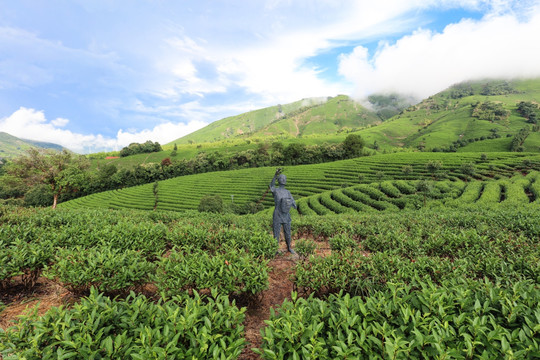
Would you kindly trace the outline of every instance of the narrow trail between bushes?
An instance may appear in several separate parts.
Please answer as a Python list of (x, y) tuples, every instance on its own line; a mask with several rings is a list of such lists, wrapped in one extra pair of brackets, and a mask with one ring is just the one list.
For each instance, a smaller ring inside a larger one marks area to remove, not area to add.
[(260, 331), (265, 325), (264, 320), (270, 319), (270, 308), (276, 308), (282, 304), (285, 299), (289, 299), (293, 288), (293, 283), (290, 278), (293, 273), (293, 268), (297, 257), (287, 253), (279, 255), (274, 259), (270, 261), (269, 266), (271, 269), (269, 273), (269, 288), (263, 292), (262, 296), (259, 301), (255, 301), (247, 306), (245, 325), (245, 337), (249, 344), (246, 347), (238, 359), (245, 360), (260, 359), (260, 356), (254, 353), (251, 348), (260, 348), (262, 339)]
[[(280, 241), (279, 251), (281, 253), (269, 262), (269, 286), (267, 290), (263, 292), (260, 300), (248, 305), (246, 313), (246, 320), (244, 321), (245, 331), (245, 337), (248, 343), (238, 360), (250, 360), (261, 359), (261, 357), (253, 352), (251, 348), (260, 348), (262, 341), (261, 331), (265, 325), (264, 321), (270, 319), (270, 308), (276, 309), (282, 304), (285, 299), (290, 299), (294, 284), (292, 280), (295, 264), (299, 259), (298, 255), (292, 255), (287, 252), (285, 241)], [(317, 244), (316, 254), (320, 256), (326, 256), (330, 253), (330, 249), (327, 240), (318, 239)], [(294, 237), (292, 243), (293, 248), (296, 246)], [(309, 235), (304, 237), (310, 237)]]

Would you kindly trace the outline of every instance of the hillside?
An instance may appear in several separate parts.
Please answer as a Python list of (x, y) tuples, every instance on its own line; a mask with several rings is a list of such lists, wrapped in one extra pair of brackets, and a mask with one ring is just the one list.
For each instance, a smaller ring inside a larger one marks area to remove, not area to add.
[(62, 149), (62, 146), (56, 144), (38, 141), (22, 139), (16, 137), (4, 132), (0, 132), (0, 158), (8, 159), (23, 154), (27, 150), (33, 147), (60, 150)]
[(368, 143), (380, 148), (407, 147), (432, 151), (456, 151), (462, 148), (473, 152), (478, 146), (485, 151), (509, 151), (509, 145), (506, 141), (490, 142), (484, 146), (478, 144), (484, 141), (514, 136), (525, 126), (532, 130), (523, 145), (522, 151), (540, 152), (540, 134), (531, 121), (518, 111), (518, 104), (523, 101), (537, 107), (540, 102), (540, 79), (522, 80), (485, 80), (457, 84), (414, 105), (408, 106), (411, 100), (395, 95), (370, 95), (371, 110), (344, 95), (325, 99), (306, 99), (286, 105), (279, 105), (249, 112), (217, 121), (200, 130), (170, 143), (184, 144), (189, 143), (201, 144), (225, 140), (272, 137), (296, 138), (333, 136), (344, 131), (356, 131), (364, 137)]
[(381, 148), (388, 147), (406, 147), (436, 151), (509, 151), (511, 138), (527, 126), (531, 131), (523, 143), (522, 151), (540, 152), (540, 134), (536, 125), (517, 110), (520, 102), (530, 102), (538, 116), (539, 112), (538, 105), (540, 101), (540, 79), (528, 79), (530, 80), (498, 81), (480, 81), (457, 84), (412, 106), (378, 126), (363, 130), (359, 132), (369, 143), (377, 142)]
[(345, 95), (341, 95), (336, 97), (303, 99), (290, 104), (278, 105), (256, 110), (219, 120), (210, 124), (204, 128), (171, 142), (170, 144), (203, 143), (213, 142), (228, 139), (238, 138), (278, 136), (295, 138), (315, 134), (334, 134), (339, 131), (358, 129), (381, 122), (381, 115), (367, 108)]

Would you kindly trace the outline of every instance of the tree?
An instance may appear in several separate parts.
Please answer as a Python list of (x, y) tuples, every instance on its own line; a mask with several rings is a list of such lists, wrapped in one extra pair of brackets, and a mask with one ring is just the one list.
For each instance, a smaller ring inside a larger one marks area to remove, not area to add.
[(413, 172), (413, 168), (412, 165), (404, 165), (402, 168), (402, 170), (403, 174), (408, 175), (412, 173)]
[(417, 192), (419, 192), (423, 194), (423, 198), (424, 208), (426, 205), (426, 200), (427, 196), (431, 194), (432, 190), (432, 186), (429, 182), (425, 180), (422, 180), (418, 182), (416, 188)]
[(76, 191), (83, 185), (86, 178), (85, 170), (89, 167), (89, 161), (84, 157), (65, 150), (61, 152), (55, 152), (48, 150), (39, 150), (32, 148), (26, 154), (16, 158), (9, 165), (6, 170), (7, 174), (21, 182), (30, 188), (42, 184), (48, 185), (52, 191), (53, 197), (53, 203), (52, 207), (56, 208), (60, 194)]
[(442, 162), (438, 160), (429, 160), (426, 164), (425, 166), (428, 171), (432, 174), (432, 178), (436, 177), (435, 176), (435, 173), (441, 169), (442, 167)]
[(284, 149), (283, 154), (286, 162), (290, 164), (298, 164), (302, 163), (305, 159), (306, 147), (307, 146), (301, 143), (291, 143)]
[(345, 153), (346, 157), (355, 157), (361, 154), (362, 150), (365, 145), (365, 143), (363, 139), (360, 135), (354, 134), (349, 134), (345, 139), (343, 142), (343, 146)]
[(466, 178), (471, 177), (475, 174), (477, 170), (475, 165), (471, 162), (467, 163), (462, 164), (461, 168), (461, 172), (465, 174), (468, 177)]

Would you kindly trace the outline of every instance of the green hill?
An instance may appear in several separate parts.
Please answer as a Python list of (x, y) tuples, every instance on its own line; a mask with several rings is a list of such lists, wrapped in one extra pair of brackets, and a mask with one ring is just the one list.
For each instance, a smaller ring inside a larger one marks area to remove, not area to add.
[(0, 132), (0, 159), (7, 159), (15, 157), (22, 154), (27, 150), (33, 147), (60, 150), (62, 150), (62, 146), (55, 144), (50, 143), (31, 140), (21, 139), (4, 132)]
[(537, 126), (518, 111), (519, 102), (527, 102), (536, 108), (536, 114), (540, 113), (538, 106), (540, 102), (540, 79), (507, 81), (498, 80), (470, 82), (455, 85), (412, 106), (380, 125), (358, 132), (369, 142), (376, 141), (382, 147), (406, 147), (422, 149), (430, 151), (456, 151), (461, 148), (465, 151), (510, 151), (510, 140), (504, 141), (502, 138), (515, 136), (524, 127), (531, 129), (529, 136), (522, 145), (522, 151), (540, 152), (540, 138)]
[(293, 103), (269, 107), (226, 118), (212, 123), (204, 128), (171, 142), (170, 144), (205, 143), (235, 138), (264, 137), (280, 136), (285, 137), (298, 137), (315, 134), (334, 134), (339, 131), (357, 129), (381, 122), (381, 117), (374, 111), (368, 109), (347, 96), (341, 95), (336, 97), (303, 99)]
[[(201, 144), (225, 140), (275, 137), (300, 139), (314, 137), (322, 138), (335, 136), (343, 131), (360, 133), (370, 145), (376, 142), (380, 148), (406, 147), (436, 151), (455, 151), (470, 144), (514, 135), (525, 126), (531, 128), (530, 138), (522, 144), (524, 151), (540, 152), (540, 137), (533, 123), (517, 110), (520, 102), (528, 102), (537, 107), (540, 102), (540, 79), (523, 80), (486, 80), (457, 84), (416, 104), (403, 109), (408, 103), (404, 97), (375, 95), (369, 98), (372, 109), (366, 108), (345, 95), (324, 99), (305, 99), (294, 103), (270, 107), (219, 120), (198, 131), (172, 142), (179, 144), (192, 143)], [(501, 140), (494, 149), (488, 151), (510, 151)], [(388, 116), (395, 114), (399, 109), (400, 113), (386, 120)]]

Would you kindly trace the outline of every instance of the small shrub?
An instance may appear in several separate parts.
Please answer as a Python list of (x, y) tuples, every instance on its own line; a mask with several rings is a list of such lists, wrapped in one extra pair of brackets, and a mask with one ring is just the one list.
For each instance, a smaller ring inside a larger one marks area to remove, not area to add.
[(220, 195), (216, 194), (217, 195), (207, 195), (202, 198), (201, 199), (198, 207), (198, 211), (201, 212), (208, 212), (219, 213), (223, 212), (224, 208), (223, 201)]
[(403, 174), (408, 175), (412, 173), (413, 171), (413, 167), (410, 165), (406, 165), (402, 167), (402, 173), (405, 173)]
[(309, 256), (314, 254), (315, 252), (316, 246), (317, 248), (316, 243), (312, 240), (302, 238), (298, 240), (297, 240), (295, 244), (295, 250), (301, 257), (306, 258)]
[(356, 241), (345, 234), (339, 234), (329, 239), (330, 248), (335, 251), (339, 251), (349, 249), (354, 249), (358, 247), (358, 245)]

